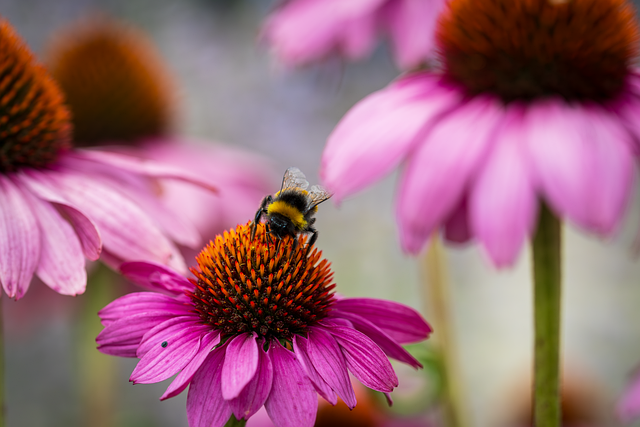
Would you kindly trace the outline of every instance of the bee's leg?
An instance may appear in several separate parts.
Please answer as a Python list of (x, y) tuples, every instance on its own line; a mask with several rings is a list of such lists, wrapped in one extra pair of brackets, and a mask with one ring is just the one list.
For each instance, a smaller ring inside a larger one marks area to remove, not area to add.
[(269, 246), (272, 242), (271, 241), (271, 228), (268, 222), (265, 225), (265, 231), (266, 241)]
[(267, 207), (272, 201), (271, 195), (269, 195), (264, 197), (258, 210), (255, 215), (254, 221), (252, 222), (250, 239), (252, 242), (255, 237), (256, 229), (257, 229), (257, 225), (260, 221), (262, 215), (267, 213)]
[(297, 248), (299, 242), (297, 237), (294, 237), (290, 255), (289, 258), (290, 259), (292, 258), (294, 253)]
[(318, 231), (312, 228), (308, 231), (310, 231), (311, 235), (309, 242), (307, 245), (307, 250), (308, 252), (312, 249), (311, 248), (317, 240), (318, 234), (319, 234)]

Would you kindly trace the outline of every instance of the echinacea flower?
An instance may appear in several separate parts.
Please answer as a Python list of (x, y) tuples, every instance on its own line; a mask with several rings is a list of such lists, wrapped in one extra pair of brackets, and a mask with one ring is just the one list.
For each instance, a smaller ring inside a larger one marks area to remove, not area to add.
[(496, 266), (510, 265), (515, 260), (525, 240), (532, 234), (540, 201), (546, 203), (557, 214), (568, 219), (585, 229), (606, 236), (615, 230), (627, 204), (633, 179), (634, 155), (640, 136), (640, 73), (633, 65), (637, 53), (638, 31), (634, 10), (624, 0), (583, 0), (561, 1), (535, 0), (452, 0), (438, 22), (436, 37), (442, 68), (403, 76), (388, 87), (364, 99), (345, 116), (330, 137), (323, 155), (321, 175), (337, 201), (363, 188), (404, 162), (396, 208), (402, 248), (413, 254), (421, 250), (432, 233), (442, 227), (448, 240), (462, 242), (474, 237), (480, 241)]
[(136, 262), (124, 264), (122, 270), (127, 277), (142, 286), (155, 291), (130, 294), (116, 300), (99, 312), (105, 328), (97, 337), (98, 349), (105, 354), (141, 358), (129, 380), (135, 383), (156, 383), (178, 374), (160, 399), (172, 398), (190, 385), (187, 401), (187, 416), (191, 427), (222, 427), (233, 415), (238, 419), (248, 419), (264, 405), (272, 421), (279, 427), (304, 427), (313, 425), (317, 408), (317, 393), (333, 405), (339, 396), (351, 409), (357, 404), (349, 376), (349, 372), (369, 388), (389, 394), (399, 383), (386, 355), (416, 367), (421, 364), (399, 345), (425, 339), (431, 331), (429, 325), (413, 310), (397, 303), (363, 298), (341, 299), (333, 294), (332, 273), (328, 262), (321, 258), (321, 252), (304, 246), (305, 236), (293, 251), (291, 236), (276, 242), (266, 238), (264, 225), (258, 224), (255, 240), (250, 240), (250, 222), (219, 236), (198, 255), (198, 268), (191, 268), (195, 278), (188, 279), (166, 267), (150, 263)]
[(180, 242), (181, 233), (190, 226), (172, 215), (152, 216), (158, 206), (154, 193), (157, 189), (156, 180), (160, 178), (180, 179), (211, 187), (185, 172), (156, 163), (114, 153), (72, 149), (70, 116), (57, 85), (39, 64), (8, 22), (0, 19), (0, 139), (2, 148), (0, 152), (0, 280), (8, 297), (20, 299), (27, 290), (34, 274), (55, 291), (69, 296), (84, 292), (86, 284), (85, 257), (94, 260), (102, 255), (103, 260), (114, 265), (126, 260), (145, 259), (185, 270), (184, 262), (172, 239)]
[(387, 33), (392, 44), (397, 65), (404, 69), (413, 68), (427, 61), (433, 49), (433, 36), (436, 19), (445, 0), (360, 0), (354, 1), (332, 0), (291, 0), (284, 3), (267, 18), (263, 31), (263, 36), (271, 46), (276, 56), (287, 65), (296, 66), (319, 60), (336, 53), (352, 60), (361, 59), (372, 52), (379, 33)]
[(627, 386), (617, 405), (616, 410), (617, 415), (623, 422), (627, 423), (640, 418), (640, 371), (636, 370), (631, 381)]
[(160, 198), (164, 211), (169, 211), (197, 228), (183, 234), (185, 259), (193, 259), (190, 248), (200, 248), (198, 234), (208, 239), (254, 214), (261, 199), (278, 180), (269, 162), (261, 156), (236, 147), (174, 135), (179, 102), (178, 86), (172, 73), (152, 42), (143, 32), (128, 24), (100, 15), (70, 26), (54, 36), (48, 51), (47, 62), (54, 78), (60, 83), (73, 116), (76, 144), (85, 147), (99, 146), (156, 161), (190, 171), (208, 182), (216, 183), (217, 193), (173, 180), (163, 180)]

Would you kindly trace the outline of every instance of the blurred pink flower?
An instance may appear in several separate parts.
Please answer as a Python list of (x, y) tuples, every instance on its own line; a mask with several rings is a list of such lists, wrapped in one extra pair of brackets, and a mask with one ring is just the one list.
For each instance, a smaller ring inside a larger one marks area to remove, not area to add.
[(408, 69), (418, 66), (426, 61), (433, 49), (433, 34), (436, 20), (445, 0), (291, 0), (286, 2), (267, 18), (263, 31), (263, 36), (272, 47), (276, 56), (289, 66), (297, 66), (321, 59), (332, 53), (337, 53), (351, 60), (361, 59), (372, 52), (379, 33), (387, 33), (391, 40), (397, 65), (401, 68)]
[(401, 304), (373, 299), (337, 299), (333, 293), (332, 273), (327, 262), (316, 249), (308, 250), (304, 242), (293, 249), (289, 235), (277, 244), (266, 239), (264, 225), (258, 225), (256, 237), (251, 239), (250, 222), (219, 236), (202, 251), (189, 279), (164, 266), (141, 262), (126, 263), (122, 267), (123, 274), (134, 282), (153, 291), (129, 294), (114, 301), (98, 313), (105, 328), (97, 337), (98, 349), (105, 354), (141, 358), (129, 380), (135, 383), (157, 383), (178, 374), (160, 399), (166, 399), (178, 395), (188, 386), (187, 413), (190, 427), (223, 427), (232, 414), (239, 419), (248, 419), (264, 405), (275, 425), (283, 427), (312, 427), (316, 416), (318, 394), (334, 405), (339, 397), (352, 409), (357, 403), (349, 377), (350, 372), (367, 387), (389, 394), (398, 384), (397, 377), (385, 354), (417, 368), (422, 365), (399, 344), (426, 339), (432, 330), (417, 312)]
[(618, 403), (616, 409), (616, 413), (623, 422), (628, 423), (639, 418), (640, 418), (640, 371), (637, 371), (633, 376), (632, 380), (628, 385)]
[[(503, 8), (502, 0), (453, 0), (438, 22), (437, 38), (443, 69), (404, 75), (386, 88), (367, 97), (348, 112), (330, 136), (323, 155), (321, 176), (337, 201), (366, 187), (404, 162), (396, 208), (402, 249), (417, 254), (434, 231), (443, 226), (447, 240), (460, 243), (477, 237), (496, 266), (513, 264), (524, 243), (534, 230), (540, 198), (558, 214), (589, 230), (606, 236), (616, 229), (627, 204), (634, 175), (634, 151), (640, 138), (640, 74), (631, 64), (637, 51), (637, 27), (633, 10), (621, 0), (577, 0), (572, 2), (516, 1)], [(554, 17), (544, 29), (537, 24), (540, 18)]]

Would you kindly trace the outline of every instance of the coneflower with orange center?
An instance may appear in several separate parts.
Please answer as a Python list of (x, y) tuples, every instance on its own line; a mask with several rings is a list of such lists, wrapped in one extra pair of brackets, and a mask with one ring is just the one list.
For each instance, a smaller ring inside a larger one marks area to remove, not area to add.
[(264, 405), (274, 424), (283, 427), (313, 427), (317, 408), (317, 393), (335, 406), (338, 396), (352, 409), (357, 403), (349, 377), (349, 372), (369, 388), (387, 393), (397, 387), (397, 378), (386, 356), (392, 357), (417, 368), (422, 365), (398, 344), (426, 339), (432, 330), (415, 310), (399, 304), (382, 300), (340, 298), (334, 295), (331, 268), (319, 250), (306, 247), (306, 236), (293, 250), (293, 239), (288, 236), (277, 242), (266, 238), (264, 224), (258, 224), (255, 240), (251, 240), (250, 223), (220, 235), (198, 255), (198, 267), (192, 269), (193, 277), (188, 279), (164, 266), (140, 262), (127, 263), (121, 268), (124, 274), (139, 285), (155, 291), (130, 294), (116, 300), (99, 312), (105, 328), (97, 338), (98, 348), (103, 353), (141, 359), (129, 379), (135, 383), (156, 383), (178, 374), (160, 399), (172, 398), (190, 385), (187, 401), (187, 413), (190, 427), (221, 427), (230, 419), (247, 420)]

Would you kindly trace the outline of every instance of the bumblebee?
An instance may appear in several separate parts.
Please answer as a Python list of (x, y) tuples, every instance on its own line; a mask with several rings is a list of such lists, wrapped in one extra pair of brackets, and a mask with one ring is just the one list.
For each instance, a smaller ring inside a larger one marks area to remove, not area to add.
[(292, 236), (294, 240), (293, 249), (297, 247), (299, 233), (310, 233), (311, 237), (308, 245), (310, 249), (316, 241), (319, 234), (313, 225), (317, 219), (313, 217), (317, 210), (317, 205), (330, 198), (331, 194), (321, 187), (316, 185), (307, 190), (309, 185), (304, 174), (297, 167), (290, 167), (285, 171), (280, 191), (273, 195), (268, 195), (263, 199), (252, 224), (251, 235), (251, 240), (254, 240), (257, 225), (262, 219), (263, 215), (266, 216), (265, 224), (267, 236), (275, 235), (279, 240), (286, 236)]

